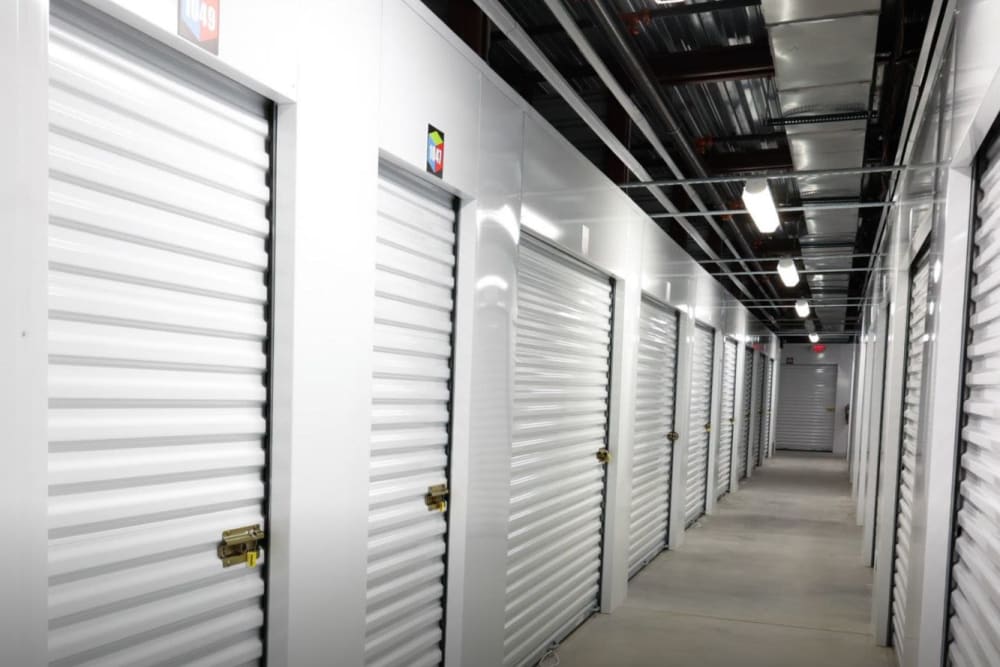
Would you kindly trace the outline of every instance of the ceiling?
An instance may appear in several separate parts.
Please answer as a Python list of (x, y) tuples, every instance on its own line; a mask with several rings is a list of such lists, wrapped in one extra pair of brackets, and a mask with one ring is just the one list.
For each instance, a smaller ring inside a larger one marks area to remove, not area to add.
[[(777, 179), (778, 174), (796, 171), (886, 166), (895, 155), (919, 49), (926, 29), (932, 0), (689, 0), (667, 4), (649, 0), (559, 0), (558, 13), (541, 0), (498, 0), (497, 4), (517, 22), (543, 54), (654, 179), (678, 179), (658, 148), (664, 146), (683, 178), (730, 177), (730, 181), (661, 189), (681, 212), (741, 209), (742, 175), (768, 175), (777, 205), (800, 209), (781, 213), (782, 226), (775, 234), (761, 235), (746, 215), (677, 218), (664, 210), (662, 194), (629, 186), (626, 190), (666, 231), (750, 309), (788, 342), (802, 342), (812, 329), (831, 342), (855, 339), (872, 250), (890, 183), (888, 172)], [(608, 177), (623, 185), (638, 180), (574, 111), (474, 0), (424, 0), (454, 31)], [(655, 142), (636, 123), (566, 28), (575, 23), (582, 38), (646, 120)], [(781, 256), (792, 256), (804, 278), (794, 289), (783, 285), (774, 270)], [(807, 298), (814, 307), (807, 321), (796, 316), (792, 306), (797, 298)]]

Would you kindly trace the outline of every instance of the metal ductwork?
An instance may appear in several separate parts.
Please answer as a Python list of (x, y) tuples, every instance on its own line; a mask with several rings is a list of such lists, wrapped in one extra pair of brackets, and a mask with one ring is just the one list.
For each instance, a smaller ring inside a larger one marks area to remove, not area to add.
[[(881, 0), (762, 0), (762, 10), (768, 30), (782, 115), (795, 171), (805, 170), (859, 168), (863, 165)], [(805, 271), (850, 269), (853, 261), (842, 256), (852, 253), (859, 223), (860, 208), (846, 208), (805, 210), (805, 234), (799, 238)], [(850, 274), (817, 274), (805, 276), (814, 300), (814, 312), (822, 331), (844, 331), (847, 307), (841, 305), (822, 306), (823, 302), (846, 304)], [(857, 174), (802, 177), (797, 180), (802, 202), (813, 200), (861, 200), (862, 178)], [(812, 119), (828, 120), (824, 122), (808, 122)]]

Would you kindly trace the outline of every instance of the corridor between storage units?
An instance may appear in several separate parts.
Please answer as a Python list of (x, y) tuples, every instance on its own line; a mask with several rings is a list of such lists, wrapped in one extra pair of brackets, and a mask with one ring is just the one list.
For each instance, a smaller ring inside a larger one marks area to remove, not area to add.
[(702, 518), (688, 533), (683, 547), (663, 553), (631, 580), (627, 600), (614, 614), (594, 616), (569, 637), (557, 652), (562, 667), (604, 667), (615, 665), (634, 667), (722, 667), (737, 664), (747, 667), (887, 667), (893, 663), (891, 650), (874, 646), (870, 635), (871, 573), (858, 559), (863, 532), (855, 525), (847, 466), (842, 457), (825, 454), (780, 452), (736, 493), (719, 502), (714, 515)]

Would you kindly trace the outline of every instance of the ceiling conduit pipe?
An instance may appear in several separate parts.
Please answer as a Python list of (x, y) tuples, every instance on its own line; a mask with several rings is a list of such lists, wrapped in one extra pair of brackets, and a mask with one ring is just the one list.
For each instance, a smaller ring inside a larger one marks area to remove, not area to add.
[[(510, 40), (545, 79), (626, 167), (642, 180), (651, 180), (651, 175), (625, 146), (604, 123), (562, 75), (517, 22), (500, 4), (498, 0), (475, 0), (477, 4), (502, 33)], [(682, 219), (677, 222), (707, 256), (712, 259), (721, 258), (691, 224)], [(649, 193), (668, 211), (676, 214), (681, 212), (658, 186), (649, 186)], [(747, 298), (755, 298), (745, 284), (727, 271), (723, 273)], [(775, 318), (765, 311), (765, 315), (773, 324)]]
[[(597, 27), (602, 29), (625, 66), (626, 71), (655, 110), (675, 139), (674, 143), (678, 146), (699, 177), (708, 176), (700, 157), (684, 138), (678, 122), (668, 108), (647, 69), (637, 56), (622, 29), (617, 14), (599, 0), (588, 3)], [(560, 0), (545, 0), (546, 4), (569, 35), (594, 70), (651, 143), (674, 175), (681, 180), (684, 174), (670, 156), (648, 121), (611, 73), (567, 11)], [(735, 249), (728, 237), (710, 217), (706, 217), (712, 228), (723, 240), (735, 257), (753, 255), (751, 248), (742, 235), (736, 234), (742, 246), (741, 252)], [(699, 211), (708, 210), (698, 193), (688, 184), (680, 185)], [(766, 289), (761, 285), (764, 292), (776, 297), (777, 293), (769, 282)], [(713, 188), (712, 195), (718, 208), (723, 208), (722, 201)]]

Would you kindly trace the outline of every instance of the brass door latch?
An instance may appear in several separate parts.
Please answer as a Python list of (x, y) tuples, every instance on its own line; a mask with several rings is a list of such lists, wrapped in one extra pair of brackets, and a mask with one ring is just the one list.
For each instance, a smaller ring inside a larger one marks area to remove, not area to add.
[(257, 562), (260, 555), (260, 542), (265, 539), (265, 534), (259, 524), (223, 531), (222, 536), (222, 543), (218, 545), (217, 552), (219, 557), (222, 561), (223, 567), (228, 567), (242, 563), (246, 563), (248, 567), (256, 567)]
[(611, 459), (610, 451), (606, 448), (602, 447), (596, 453), (596, 457), (599, 462), (603, 464), (609, 463)]
[(667, 434), (667, 439), (672, 442), (674, 442), (679, 439), (679, 435), (676, 431), (672, 431)]
[(425, 497), (425, 503), (429, 511), (443, 512), (447, 511), (448, 505), (449, 490), (447, 484), (439, 484), (430, 486)]

